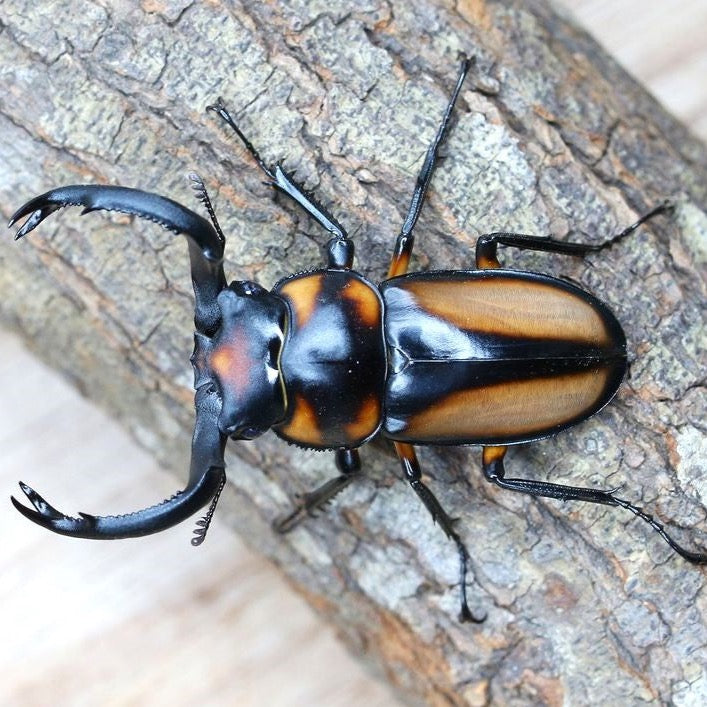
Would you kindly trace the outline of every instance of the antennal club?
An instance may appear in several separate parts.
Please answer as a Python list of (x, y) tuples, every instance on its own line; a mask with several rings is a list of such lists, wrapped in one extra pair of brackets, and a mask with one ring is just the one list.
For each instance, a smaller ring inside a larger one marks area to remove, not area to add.
[(196, 194), (198, 200), (203, 204), (207, 211), (216, 232), (222, 243), (225, 243), (225, 237), (218, 221), (211, 201), (202, 178), (196, 173), (191, 173), (187, 176), (191, 182), (191, 185)]

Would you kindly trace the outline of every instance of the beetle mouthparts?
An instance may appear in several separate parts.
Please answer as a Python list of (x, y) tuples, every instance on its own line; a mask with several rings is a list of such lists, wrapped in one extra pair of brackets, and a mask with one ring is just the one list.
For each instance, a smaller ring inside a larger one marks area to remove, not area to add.
[[(20, 487), (34, 508), (29, 508), (18, 501), (14, 496), (10, 499), (17, 510), (28, 519), (49, 530), (66, 536), (92, 539), (113, 539), (144, 536), (158, 532), (183, 521), (212, 500), (217, 498), (225, 482), (225, 472), (223, 468), (212, 466), (195, 482), (165, 501), (147, 508), (123, 515), (100, 516), (79, 512), (78, 517), (71, 517), (59, 511), (48, 503), (43, 497), (26, 484), (20, 481)], [(213, 501), (206, 518), (208, 523), (215, 507)]]

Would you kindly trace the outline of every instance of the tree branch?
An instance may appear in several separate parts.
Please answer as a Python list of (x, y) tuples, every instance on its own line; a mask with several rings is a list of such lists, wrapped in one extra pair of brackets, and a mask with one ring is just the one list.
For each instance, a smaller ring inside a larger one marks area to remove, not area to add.
[[(52, 187), (72, 183), (112, 183), (159, 192), (197, 210), (184, 175), (196, 168), (203, 176), (228, 239), (226, 273), (271, 287), (282, 275), (320, 265), (326, 235), (263, 185), (257, 166), (204, 107), (222, 95), (268, 164), (281, 160), (355, 236), (360, 271), (381, 280), (421, 162), (455, 80), (459, 50), (476, 55), (476, 69), (460, 95), (455, 126), (418, 227), (414, 268), (471, 268), (477, 235), (501, 229), (603, 240), (667, 197), (677, 199), (676, 218), (657, 220), (607, 253), (581, 261), (544, 254), (503, 253), (506, 265), (572, 277), (612, 306), (627, 332), (633, 368), (616, 401), (594, 419), (557, 438), (511, 451), (507, 465), (523, 476), (598, 487), (622, 486), (621, 495), (654, 511), (688, 545), (705, 548), (705, 269), (707, 151), (586, 36), (542, 3), (445, 2), (336, 4), (316, 15), (304, 4), (112, 3), (109, 11), (95, 3), (67, 0), (65, 20), (50, 35), (34, 16), (8, 12), (0, 25), (0, 42), (10, 83), (0, 105), (0, 147), (5, 165), (0, 204), (6, 218), (25, 200)], [(478, 449), (421, 450), (423, 469), (472, 553), (472, 609), (489, 617), (480, 627), (457, 624), (457, 554), (397, 474), (397, 462), (374, 444), (362, 452), (367, 478), (338, 496), (330, 511), (283, 538), (272, 534), (269, 523), (289, 507), (288, 499), (334, 474), (332, 455), (297, 450), (270, 436), (229, 450), (230, 521), (249, 542), (277, 563), (353, 648), (363, 649), (399, 689), (437, 704), (671, 701), (705, 673), (693, 670), (696, 647), (706, 644), (704, 572), (676, 558), (650, 529), (614, 509), (531, 499), (488, 486), (481, 477)], [(124, 217), (67, 212), (49, 220), (25, 242), (0, 249), (1, 317), (23, 333), (35, 350), (125, 423), (142, 443), (184, 478), (193, 416), (190, 367), (192, 309), (186, 247), (155, 227)]]

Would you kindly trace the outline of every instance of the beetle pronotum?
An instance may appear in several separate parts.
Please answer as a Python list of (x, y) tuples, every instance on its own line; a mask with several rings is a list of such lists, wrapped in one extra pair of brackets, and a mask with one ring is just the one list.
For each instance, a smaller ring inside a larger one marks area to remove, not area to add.
[(502, 268), (497, 258), (497, 245), (579, 256), (601, 251), (624, 238), (641, 224), (673, 208), (665, 202), (614, 237), (596, 245), (514, 233), (492, 233), (478, 238), (475, 269), (408, 273), (415, 228), (470, 61), (465, 59), (439, 129), (427, 152), (403, 226), (395, 242), (387, 279), (377, 286), (352, 269), (355, 247), (342, 225), (278, 165), (269, 168), (239, 128), (221, 100), (211, 107), (236, 133), (274, 188), (288, 195), (330, 234), (324, 268), (286, 277), (269, 292), (255, 282), (226, 282), (222, 265), (225, 240), (201, 178), (192, 175), (196, 191), (212, 222), (164, 196), (124, 187), (85, 185), (59, 187), (31, 200), (14, 213), (9, 225), (28, 216), (16, 238), (26, 235), (51, 213), (65, 205), (82, 205), (85, 211), (112, 210), (147, 218), (187, 237), (195, 299), (195, 424), (189, 480), (184, 490), (160, 504), (122, 516), (66, 515), (56, 510), (29, 486), (20, 484), (33, 509), (11, 499), (25, 517), (60, 534), (88, 538), (125, 538), (153, 533), (174, 525), (210, 505), (191, 542), (201, 544), (225, 481), (224, 449), (227, 439), (251, 439), (270, 429), (285, 440), (306, 447), (334, 451), (339, 475), (303, 497), (275, 527), (284, 533), (330, 500), (356, 478), (361, 467), (358, 449), (378, 434), (392, 441), (407, 481), (459, 552), (460, 564), (461, 620), (481, 621), (468, 608), (466, 594), (467, 549), (453, 522), (423, 480), (414, 445), (481, 445), (485, 478), (503, 488), (534, 496), (589, 502), (624, 508), (651, 525), (676, 552), (692, 563), (707, 563), (707, 554), (688, 551), (672, 539), (657, 520), (611, 491), (506, 477), (503, 459), (509, 445), (533, 441), (564, 430), (601, 410), (616, 393), (627, 367), (626, 338), (615, 316), (597, 298), (571, 283), (545, 275)]

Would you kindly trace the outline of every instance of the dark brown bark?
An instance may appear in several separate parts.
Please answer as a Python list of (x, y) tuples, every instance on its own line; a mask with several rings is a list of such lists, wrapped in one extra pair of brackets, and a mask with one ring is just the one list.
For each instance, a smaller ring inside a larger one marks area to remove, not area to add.
[[(458, 69), (457, 51), (476, 54), (477, 66), (459, 101), (458, 118), (419, 225), (414, 268), (470, 268), (477, 234), (500, 229), (602, 240), (666, 197), (679, 201), (674, 219), (659, 219), (604, 255), (581, 261), (541, 254), (503, 253), (507, 265), (573, 277), (610, 304), (628, 331), (633, 371), (615, 402), (594, 419), (557, 438), (511, 452), (509, 473), (578, 485), (613, 487), (682, 528), (675, 533), (687, 544), (705, 545), (705, 261), (707, 152), (586, 36), (541, 2), (269, 3), (116, 2), (105, 5), (84, 0), (36, 4), (12, 0), (0, 7), (0, 55), (4, 59), (0, 96), (1, 210), (6, 219), (23, 201), (56, 185), (85, 182), (121, 184), (156, 191), (196, 208), (183, 174), (195, 168), (204, 176), (229, 239), (227, 273), (271, 286), (286, 273), (320, 265), (325, 234), (288, 204), (273, 198), (256, 167), (203, 106), (222, 94), (268, 162), (282, 159), (355, 235), (358, 268), (373, 279), (382, 279), (425, 147), (433, 135)], [(220, 510), (249, 542), (281, 566), (295, 587), (400, 689), (435, 704), (625, 704), (707, 700), (704, 572), (677, 558), (647, 526), (611, 509), (533, 500), (494, 489), (480, 477), (478, 449), (422, 450), (421, 460), (443, 505), (455, 517), (473, 555), (472, 608), (489, 616), (481, 627), (457, 624), (456, 553), (396, 473), (396, 461), (372, 446), (362, 452), (368, 478), (340, 496), (327, 514), (284, 538), (273, 535), (268, 522), (288, 508), (288, 498), (334, 474), (331, 455), (300, 451), (269, 436), (253, 444), (231, 445), (229, 479), (236, 491)], [(191, 428), (191, 304), (185, 245), (147, 222), (68, 211), (52, 218), (25, 242), (0, 248), (0, 315), (30, 341), (34, 349), (124, 422), (142, 443), (184, 478)]]

